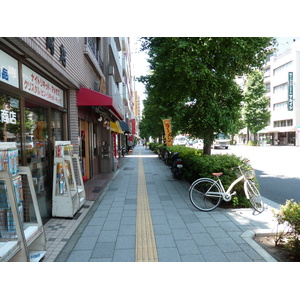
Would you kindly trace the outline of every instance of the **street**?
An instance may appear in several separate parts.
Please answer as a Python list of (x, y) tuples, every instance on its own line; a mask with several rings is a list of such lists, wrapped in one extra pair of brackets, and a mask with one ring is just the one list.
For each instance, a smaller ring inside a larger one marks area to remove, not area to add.
[(235, 146), (230, 146), (228, 150), (222, 149), (212, 149), (212, 154), (233, 154), (250, 159), (250, 163), (255, 170), (258, 181), (260, 185), (260, 189), (262, 196), (280, 204), (284, 204), (287, 199), (293, 199), (298, 202), (300, 201), (300, 148), (292, 146), (275, 146), (255, 147), (239, 145)]

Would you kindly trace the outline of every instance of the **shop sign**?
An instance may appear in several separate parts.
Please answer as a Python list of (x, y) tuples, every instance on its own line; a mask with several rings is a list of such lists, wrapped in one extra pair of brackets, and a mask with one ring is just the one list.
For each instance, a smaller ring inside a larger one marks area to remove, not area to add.
[(288, 75), (288, 111), (293, 111), (293, 72), (289, 72)]
[(0, 51), (0, 81), (4, 82), (8, 84), (18, 88), (19, 87), (18, 70), (18, 61), (7, 54), (1, 50)]
[[(55, 38), (53, 37), (46, 37), (46, 47), (47, 51), (49, 49), (52, 56), (54, 55), (55, 49)], [(65, 68), (66, 66), (66, 55), (67, 55), (65, 47), (62, 45), (59, 47), (60, 51), (60, 55), (59, 60), (62, 64)]]
[(172, 136), (172, 132), (171, 119), (162, 119), (163, 124), (165, 133), (165, 137), (167, 146), (172, 146), (173, 142)]
[(64, 105), (63, 90), (62, 90), (44, 78), (40, 75), (33, 71), (29, 68), (24, 65), (22, 65), (23, 85), (23, 90), (31, 94), (35, 95), (59, 106), (64, 107)]
[(16, 124), (16, 112), (11, 111), (3, 109), (1, 110), (0, 111), (0, 122), (10, 124)]

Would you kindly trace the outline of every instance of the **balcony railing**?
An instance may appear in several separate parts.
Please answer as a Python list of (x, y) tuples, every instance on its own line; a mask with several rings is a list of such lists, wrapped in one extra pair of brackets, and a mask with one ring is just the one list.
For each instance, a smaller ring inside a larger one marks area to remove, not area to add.
[(102, 71), (103, 69), (103, 62), (101, 58), (100, 52), (97, 46), (97, 40), (95, 38), (89, 37), (87, 39), (87, 44), (89, 48), (93, 54), (97, 61), (101, 69)]

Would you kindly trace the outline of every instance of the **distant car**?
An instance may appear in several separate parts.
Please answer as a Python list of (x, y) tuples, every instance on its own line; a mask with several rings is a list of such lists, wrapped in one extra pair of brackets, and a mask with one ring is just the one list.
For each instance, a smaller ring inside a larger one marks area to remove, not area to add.
[(203, 149), (203, 146), (204, 144), (202, 139), (198, 139), (193, 143), (193, 147), (196, 149)]
[(228, 149), (228, 148), (230, 144), (230, 140), (229, 136), (226, 135), (222, 133), (221, 133), (219, 134), (218, 134), (216, 139), (213, 142), (212, 146), (214, 149), (219, 148), (223, 148)]
[(175, 145), (180, 145), (184, 146), (186, 145), (187, 139), (183, 136), (176, 136), (173, 143)]

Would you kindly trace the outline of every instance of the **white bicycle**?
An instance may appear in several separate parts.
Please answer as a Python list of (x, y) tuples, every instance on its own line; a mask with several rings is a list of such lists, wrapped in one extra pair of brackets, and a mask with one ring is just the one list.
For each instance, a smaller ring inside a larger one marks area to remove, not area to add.
[(192, 203), (196, 208), (202, 211), (210, 211), (214, 209), (219, 206), (222, 199), (227, 202), (231, 200), (232, 196), (236, 194), (236, 192), (231, 192), (234, 186), (240, 181), (244, 181), (244, 190), (246, 197), (252, 206), (257, 212), (261, 213), (264, 209), (264, 204), (261, 196), (253, 180), (255, 173), (253, 169), (247, 171), (243, 171), (242, 166), (250, 161), (244, 161), (242, 165), (235, 167), (230, 170), (238, 169), (241, 174), (242, 175), (232, 182), (226, 192), (220, 178), (224, 173), (211, 173), (218, 179), (214, 180), (209, 178), (201, 178), (194, 181), (190, 187), (189, 192), (189, 196)]

